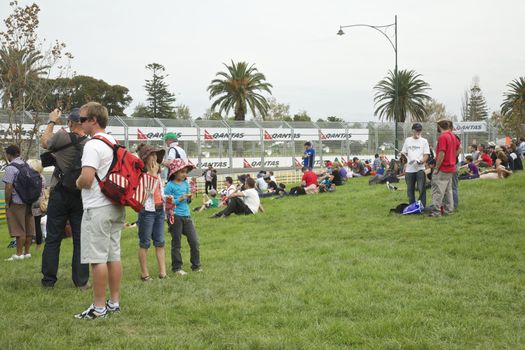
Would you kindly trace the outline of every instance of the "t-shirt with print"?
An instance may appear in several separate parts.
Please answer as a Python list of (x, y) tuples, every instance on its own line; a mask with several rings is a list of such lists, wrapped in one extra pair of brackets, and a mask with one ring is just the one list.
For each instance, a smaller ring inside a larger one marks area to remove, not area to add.
[(258, 193), (255, 189), (251, 188), (243, 191), (244, 195), (243, 200), (246, 205), (251, 211), (253, 214), (257, 214), (260, 204), (260, 199)]
[[(79, 152), (75, 146), (67, 147), (54, 153), (56, 159), (57, 167), (53, 173), (50, 183), (50, 187), (53, 188), (58, 182), (58, 175), (60, 171), (66, 172), (75, 166), (75, 162), (81, 154), (84, 146), (89, 139), (86, 137), (78, 143)], [(63, 128), (62, 128), (54, 134), (47, 142), (47, 149), (51, 152), (59, 148), (71, 143), (71, 138), (69, 133)], [(74, 137), (80, 138), (80, 136), (76, 135)]]
[(402, 148), (402, 152), (407, 156), (407, 163), (405, 171), (407, 173), (415, 173), (421, 170), (425, 171), (425, 164), (418, 164), (418, 162), (423, 160), (424, 155), (430, 155), (430, 150), (428, 142), (425, 138), (419, 137), (421, 138), (416, 139), (412, 137), (408, 137), (405, 141)]
[(438, 139), (437, 144), (436, 151), (436, 155), (443, 151), (444, 155), (443, 161), (440, 168), (437, 170), (447, 173), (456, 173), (456, 153), (460, 146), (458, 139), (450, 131), (442, 132)]
[(303, 175), (302, 180), (303, 181), (306, 183), (305, 187), (309, 187), (311, 185), (318, 185), (317, 181), (317, 177), (315, 173), (314, 172), (309, 170), (310, 171), (306, 171)]
[[(98, 176), (101, 180), (105, 178), (111, 165), (113, 158), (113, 149), (107, 145), (103, 140), (92, 139), (85, 143), (82, 158), (82, 167), (90, 167), (95, 169)], [(88, 189), (82, 188), (82, 194), (83, 208), (85, 209), (96, 208), (112, 204), (110, 199), (102, 193), (97, 179), (95, 178), (92, 183), (91, 187)], [(112, 143), (117, 143), (113, 136), (105, 133), (98, 133), (93, 136), (100, 136), (105, 138)]]

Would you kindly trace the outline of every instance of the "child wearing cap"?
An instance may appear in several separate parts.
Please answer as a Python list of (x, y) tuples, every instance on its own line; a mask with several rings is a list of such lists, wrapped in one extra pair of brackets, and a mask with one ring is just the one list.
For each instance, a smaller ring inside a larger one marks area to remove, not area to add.
[(190, 215), (189, 205), (192, 195), (189, 184), (187, 180), (187, 174), (189, 170), (193, 169), (192, 165), (179, 158), (172, 161), (169, 165), (169, 169), (168, 182), (164, 191), (165, 195), (170, 197), (173, 202), (176, 206), (174, 212), (174, 220), (173, 224), (169, 224), (169, 231), (172, 236), (172, 245), (171, 249), (172, 265), (172, 271), (179, 275), (184, 275), (188, 274), (183, 270), (183, 263), (181, 253), (181, 236), (184, 234), (187, 238), (190, 248), (190, 259), (192, 271), (198, 272), (202, 271), (200, 261), (199, 239)]

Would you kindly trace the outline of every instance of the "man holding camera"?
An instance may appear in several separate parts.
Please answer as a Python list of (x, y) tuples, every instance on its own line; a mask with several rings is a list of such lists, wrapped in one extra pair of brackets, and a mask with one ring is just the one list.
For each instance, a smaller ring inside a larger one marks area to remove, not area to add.
[(42, 257), (42, 271), (43, 277), (41, 282), (44, 287), (53, 287), (57, 280), (57, 275), (61, 243), (68, 220), (71, 227), (73, 242), (72, 273), (72, 279), (75, 286), (82, 289), (87, 287), (89, 276), (89, 264), (81, 264), (80, 255), (80, 230), (83, 212), (81, 193), (76, 187), (75, 182), (81, 172), (81, 160), (83, 148), (88, 139), (81, 126), (79, 108), (73, 108), (67, 118), (68, 132), (64, 127), (53, 134), (54, 126), (58, 123), (60, 116), (60, 110), (56, 109), (50, 113), (47, 127), (41, 139), (41, 146), (49, 151), (46, 157), (41, 157), (45, 166), (54, 165), (55, 169), (50, 184), (50, 195), (48, 204), (47, 221), (46, 227), (47, 233), (46, 242)]

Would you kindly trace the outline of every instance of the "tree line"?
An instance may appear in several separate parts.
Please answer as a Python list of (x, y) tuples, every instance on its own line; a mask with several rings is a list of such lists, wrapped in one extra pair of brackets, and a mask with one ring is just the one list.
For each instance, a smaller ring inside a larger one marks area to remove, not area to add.
[[(35, 118), (39, 111), (48, 111), (60, 105), (65, 111), (90, 101), (102, 102), (108, 108), (110, 115), (126, 116), (125, 110), (133, 100), (127, 87), (120, 85), (113, 85), (94, 77), (72, 74), (70, 65), (73, 55), (65, 51), (66, 44), (56, 41), (49, 47), (45, 48), (37, 34), (39, 8), (36, 4), (21, 6), (14, 0), (11, 4), (12, 12), (4, 21), (6, 29), (0, 33), (0, 83), (1, 105), (12, 117), (30, 111)], [(265, 75), (252, 63), (231, 61), (212, 79), (207, 89), (211, 103), (210, 107), (200, 119), (218, 120), (222, 119), (245, 120), (249, 113), (254, 118), (263, 120), (308, 121), (315, 120), (305, 111), (291, 114), (289, 104), (278, 102), (272, 95), (273, 85), (268, 82)], [(420, 74), (412, 70), (391, 71), (374, 86), (374, 114), (381, 120), (402, 122), (409, 121), (433, 121), (445, 118), (457, 120), (457, 117), (447, 112), (445, 106), (428, 95), (430, 87)], [(488, 108), (477, 78), (473, 80), (470, 89), (464, 92), (461, 112), (462, 120), (467, 121), (489, 120), (508, 134), (523, 135), (525, 119), (525, 77), (519, 77), (508, 84), (500, 110), (494, 112), (490, 118)], [(151, 74), (144, 85), (147, 97), (145, 102), (137, 104), (130, 117), (192, 119), (191, 111), (187, 105), (176, 105), (176, 97), (166, 81), (168, 75), (163, 64), (154, 62), (144, 67)], [(337, 116), (329, 116), (315, 121), (340, 122), (344, 120)]]

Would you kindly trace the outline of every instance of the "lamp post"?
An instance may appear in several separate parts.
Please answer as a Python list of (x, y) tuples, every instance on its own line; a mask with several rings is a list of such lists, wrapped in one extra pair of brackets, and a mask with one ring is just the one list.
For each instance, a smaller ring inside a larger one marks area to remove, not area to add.
[[(398, 56), (397, 33), (397, 15), (395, 15), (395, 19), (394, 23), (380, 26), (376, 26), (365, 24), (356, 24), (341, 26), (337, 34), (337, 35), (341, 36), (345, 34), (342, 28), (361, 27), (368, 27), (373, 29), (379, 32), (388, 40), (392, 47), (394, 51), (395, 55), (395, 66), (394, 75), (396, 79), (396, 85), (398, 84)], [(394, 110), (395, 128), (395, 157), (397, 157), (398, 151), (398, 136), (397, 125), (399, 114), (399, 106), (398, 102), (399, 98), (398, 93), (399, 93), (397, 85), (395, 89), (395, 106)], [(388, 36), (386, 30), (391, 27), (394, 27), (394, 41)]]

